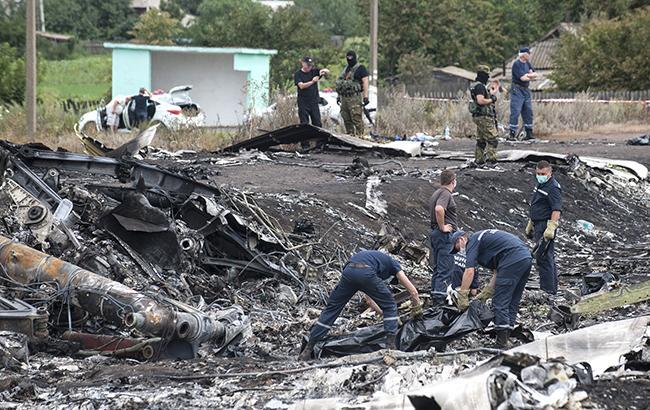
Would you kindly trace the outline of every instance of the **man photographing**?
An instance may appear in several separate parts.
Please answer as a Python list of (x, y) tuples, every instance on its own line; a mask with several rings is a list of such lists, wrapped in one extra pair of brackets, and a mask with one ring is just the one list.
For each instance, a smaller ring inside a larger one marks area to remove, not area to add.
[(297, 88), (297, 100), (299, 120), (301, 124), (309, 124), (311, 119), (311, 124), (318, 127), (322, 127), (319, 103), (319, 88), (318, 83), (322, 77), (329, 74), (329, 69), (323, 69), (315, 68), (312, 57), (303, 57), (301, 64), (301, 69), (297, 70), (294, 75), (294, 81)]

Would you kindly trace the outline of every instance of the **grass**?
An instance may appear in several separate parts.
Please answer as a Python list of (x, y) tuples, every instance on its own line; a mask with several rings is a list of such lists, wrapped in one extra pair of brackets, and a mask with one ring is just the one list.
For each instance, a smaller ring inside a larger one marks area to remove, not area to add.
[(39, 82), (39, 95), (46, 100), (74, 99), (79, 100), (97, 100), (106, 97), (111, 88), (111, 55), (100, 55), (83, 56), (72, 59), (56, 61), (44, 60), (45, 72)]

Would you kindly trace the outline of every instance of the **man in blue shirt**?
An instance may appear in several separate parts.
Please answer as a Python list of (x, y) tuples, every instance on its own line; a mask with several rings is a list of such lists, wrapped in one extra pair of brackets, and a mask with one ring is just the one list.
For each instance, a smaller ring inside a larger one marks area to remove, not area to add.
[(494, 229), (490, 229), (476, 232), (470, 235), (462, 231), (455, 232), (452, 236), (452, 253), (456, 253), (465, 247), (466, 259), (466, 266), (458, 294), (457, 307), (463, 311), (469, 307), (469, 298), (470, 286), (476, 274), (476, 270), (479, 265), (492, 270), (493, 274), (485, 292), (489, 293), (493, 300), (494, 320), (497, 332), (496, 343), (499, 348), (506, 348), (511, 329), (515, 326), (520, 301), (531, 270), (532, 258), (530, 251), (526, 244), (514, 235), (510, 233)]
[(134, 104), (135, 124), (137, 126), (144, 122), (148, 120), (148, 106), (150, 99), (150, 93), (146, 88), (142, 87), (137, 95), (130, 97), (131, 100), (133, 100), (132, 104)]
[(524, 127), (526, 135), (525, 140), (533, 139), (533, 122), (532, 99), (531, 93), (529, 89), (530, 81), (537, 77), (533, 65), (529, 62), (530, 56), (530, 48), (524, 47), (519, 50), (519, 58), (513, 63), (512, 70), (512, 85), (510, 99), (510, 118), (509, 122), (510, 134), (510, 140), (516, 139), (516, 134), (518, 126), (519, 115), (521, 114), (524, 123)]
[(526, 227), (526, 236), (536, 242), (543, 240), (549, 242), (546, 253), (537, 257), (537, 266), (540, 277), (540, 288), (551, 295), (555, 295), (558, 288), (558, 279), (554, 253), (554, 241), (562, 210), (562, 188), (552, 174), (552, 166), (548, 161), (542, 160), (536, 166), (536, 177), (537, 183), (533, 190), (530, 207), (530, 218)]
[(402, 270), (400, 265), (396, 260), (380, 251), (364, 250), (352, 256), (349, 261), (344, 267), (340, 281), (330, 295), (327, 305), (320, 315), (318, 320), (311, 329), (308, 343), (299, 356), (299, 360), (308, 360), (311, 356), (314, 345), (325, 336), (347, 303), (357, 291), (363, 292), (367, 303), (376, 313), (383, 316), (384, 328), (386, 332), (386, 346), (390, 349), (396, 349), (396, 336), (398, 329), (398, 314), (397, 305), (392, 293), (387, 285), (394, 277), (405, 287), (411, 296), (413, 306), (412, 315), (418, 315), (422, 312), (418, 292)]

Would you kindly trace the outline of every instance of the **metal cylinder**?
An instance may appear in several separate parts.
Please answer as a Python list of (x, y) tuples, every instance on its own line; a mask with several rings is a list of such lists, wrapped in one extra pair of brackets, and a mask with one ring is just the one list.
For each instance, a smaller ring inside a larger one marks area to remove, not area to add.
[(35, 250), (23, 244), (13, 242), (8, 238), (0, 236), (0, 263), (12, 280), (25, 284), (51, 282), (63, 290), (67, 289), (70, 296), (70, 302), (93, 314), (98, 315), (119, 326), (123, 325), (136, 329), (146, 335), (168, 337), (173, 334), (173, 339), (182, 339), (195, 344), (223, 336), (224, 328), (222, 324), (213, 320), (201, 312), (190, 310), (190, 312), (179, 311), (177, 306), (159, 302), (153, 298), (132, 289), (126, 286), (62, 260)]

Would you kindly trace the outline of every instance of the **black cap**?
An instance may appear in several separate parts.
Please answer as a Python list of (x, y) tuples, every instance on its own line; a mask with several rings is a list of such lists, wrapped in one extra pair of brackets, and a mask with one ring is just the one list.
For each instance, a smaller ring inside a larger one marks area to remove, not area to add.
[(457, 252), (454, 250), (455, 244), (458, 239), (466, 234), (463, 230), (458, 230), (453, 233), (452, 234), (450, 239), (451, 241), (451, 253), (453, 254)]
[(313, 59), (311, 57), (305, 56), (302, 60), (302, 62), (307, 63), (311, 65), (313, 65)]

